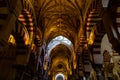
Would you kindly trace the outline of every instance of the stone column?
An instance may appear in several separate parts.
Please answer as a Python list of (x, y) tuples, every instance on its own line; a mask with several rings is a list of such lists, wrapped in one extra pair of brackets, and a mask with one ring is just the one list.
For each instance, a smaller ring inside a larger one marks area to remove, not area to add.
[(83, 79), (84, 75), (84, 67), (82, 59), (83, 60), (82, 58), (83, 48), (84, 47), (79, 47), (77, 51), (77, 70), (76, 68), (78, 77), (79, 80)]

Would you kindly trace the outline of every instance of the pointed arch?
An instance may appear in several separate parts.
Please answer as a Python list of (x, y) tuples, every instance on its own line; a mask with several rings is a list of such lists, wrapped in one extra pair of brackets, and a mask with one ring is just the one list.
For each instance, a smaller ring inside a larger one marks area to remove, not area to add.
[(57, 46), (57, 45), (62, 44), (63, 44), (68, 47), (68, 48), (72, 53), (73, 51), (73, 46), (72, 42), (65, 37), (63, 36), (58, 36), (56, 37), (52, 40), (50, 41), (47, 47), (48, 49), (48, 55), (50, 55), (51, 50)]

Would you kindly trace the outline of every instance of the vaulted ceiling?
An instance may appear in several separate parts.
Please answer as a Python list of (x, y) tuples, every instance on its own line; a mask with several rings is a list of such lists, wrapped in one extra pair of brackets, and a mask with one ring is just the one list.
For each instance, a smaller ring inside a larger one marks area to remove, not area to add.
[(50, 63), (51, 61), (51, 66), (50, 67), (52, 72), (58, 70), (56, 71), (61, 71), (61, 72), (65, 71), (69, 71), (70, 66), (69, 68), (72, 58), (71, 57), (72, 55), (69, 49), (67, 49), (69, 48), (62, 44), (58, 45), (51, 51), (50, 59), (51, 57), (50, 61), (51, 59)]
[[(87, 65), (91, 62), (89, 56), (91, 52), (94, 59), (93, 62), (95, 61), (95, 64), (101, 64), (99, 59), (97, 55), (101, 54), (101, 40), (106, 32), (108, 36), (113, 48), (114, 49), (119, 52), (120, 52), (119, 46), (120, 44), (119, 36), (120, 32), (119, 30), (120, 22), (120, 0), (0, 0), (0, 34), (2, 34), (0, 37), (0, 51), (2, 51), (2, 50), (1, 46), (5, 46), (8, 42), (12, 43), (17, 48), (16, 51), (17, 54), (16, 63), (18, 59), (20, 62), (20, 64), (22, 60), (24, 65), (25, 63), (26, 65), (25, 61), (22, 56), (26, 55), (28, 48), (29, 45), (33, 51), (34, 47), (40, 50), (41, 52), (41, 57), (40, 57), (43, 62), (43, 66), (50, 69), (48, 70), (54, 75), (61, 72), (65, 75), (68, 74), (72, 74), (72, 71), (76, 66), (77, 63), (77, 69), (81, 71), (83, 70), (82, 65)], [(14, 54), (10, 55), (10, 54), (5, 55), (3, 50), (3, 53), (1, 52), (0, 56), (1, 58), (6, 57), (13, 57)], [(117, 39), (115, 36), (110, 27), (111, 25), (115, 29), (117, 34)], [(104, 13), (106, 8), (106, 6), (108, 11), (109, 15), (105, 14)], [(91, 51), (89, 53), (88, 46), (91, 48), (92, 47)], [(83, 53), (84, 54), (79, 54), (79, 53)], [(4, 50), (6, 51), (6, 47)]]
[[(10, 7), (11, 10), (13, 8), (13, 12), (16, 11), (20, 12), (19, 9), (20, 6), (23, 6), (20, 8), (23, 12), (22, 14), (26, 15), (22, 17), (21, 16), (19, 13), (15, 13), (15, 14), (20, 15), (18, 19), (20, 18), (22, 21), (28, 23), (28, 24), (26, 25), (31, 27), (31, 23), (32, 25), (31, 32), (33, 29), (34, 24), (35, 22), (36, 30), (36, 34), (43, 36), (39, 39), (42, 39), (41, 42), (45, 42), (47, 46), (51, 40), (58, 36), (63, 36), (70, 40), (72, 42), (73, 46), (72, 45), (73, 51), (70, 50), (69, 46), (63, 45), (65, 44), (60, 44), (53, 48), (50, 53), (51, 65), (51, 71), (55, 71), (55, 69), (64, 71), (68, 71), (68, 74), (71, 70), (72, 60), (75, 60), (73, 59), (74, 55), (73, 56), (76, 45), (79, 45), (80, 36), (84, 37), (85, 32), (86, 31), (82, 30), (86, 28), (86, 21), (89, 14), (90, 18), (91, 16), (95, 14), (92, 13), (96, 13), (94, 10), (92, 11), (93, 7), (96, 6), (97, 0), (20, 0), (21, 4), (17, 7), (18, 9), (14, 8), (16, 9), (14, 10), (13, 6)], [(1, 4), (3, 13), (1, 11), (0, 14), (0, 18), (2, 18), (2, 15), (8, 13), (5, 11), (4, 13), (4, 6)], [(11, 3), (11, 5), (13, 5), (12, 3), (14, 3), (14, 0), (11, 1), (13, 2), (8, 1), (8, 4)], [(0, 0), (3, 4), (5, 2), (2, 0)], [(25, 19), (23, 18), (29, 18), (25, 21), (24, 21)], [(90, 19), (89, 17), (88, 21), (90, 24)], [(95, 23), (94, 18), (92, 22), (93, 23)], [(22, 30), (23, 29), (19, 29), (18, 31)], [(32, 18), (34, 22), (32, 23)], [(89, 24), (88, 24), (88, 26), (92, 26)], [(95, 19), (98, 19), (98, 15), (97, 18)], [(22, 7), (23, 9), (23, 10), (21, 9)], [(90, 5), (93, 4), (92, 6)], [(1, 22), (0, 25), (1, 27)], [(7, 6), (7, 2), (6, 5)], [(7, 9), (9, 8), (5, 8)], [(92, 9), (90, 9), (91, 7)], [(28, 9), (28, 13), (27, 11)], [(35, 16), (34, 14), (35, 12)], [(96, 18), (96, 14), (95, 15)], [(32, 37), (31, 35), (30, 37)], [(26, 14), (27, 13), (29, 14)], [(42, 41), (43, 40), (45, 41)], [(46, 51), (47, 53), (47, 50)]]
[(45, 41), (49, 42), (51, 40), (55, 37), (59, 35), (63, 35), (64, 36), (70, 40), (71, 40), (74, 45), (75, 40), (77, 36), (81, 26), (83, 27), (85, 22), (83, 21), (85, 21), (86, 13), (87, 10), (89, 5), (93, 0), (39, 0), (34, 4), (36, 4), (35, 6), (36, 11), (36, 15), (38, 15), (38, 18), (37, 16), (39, 26), (43, 32), (44, 37)]
[[(63, 36), (70, 40), (72, 43), (74, 47), (76, 43), (78, 38), (81, 34), (84, 34), (84, 31), (82, 30), (85, 26), (85, 22), (87, 15), (87, 11), (90, 5), (94, 0), (36, 0), (35, 3), (35, 11), (37, 16), (37, 20), (38, 26), (42, 32), (43, 33), (42, 36), (45, 41), (47, 44), (54, 38), (58, 36)], [(67, 71), (69, 74), (71, 70), (71, 66), (73, 58), (73, 51), (71, 52), (68, 47), (62, 44), (58, 44), (54, 49), (53, 48), (50, 54), (50, 58), (51, 62), (50, 69), (52, 72), (55, 71), (60, 71), (62, 72)]]

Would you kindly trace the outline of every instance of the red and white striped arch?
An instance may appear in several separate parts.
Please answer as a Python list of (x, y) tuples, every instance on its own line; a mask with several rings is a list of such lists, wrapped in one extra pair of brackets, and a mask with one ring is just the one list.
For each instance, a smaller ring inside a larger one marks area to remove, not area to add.
[(87, 39), (89, 39), (90, 35), (91, 32), (94, 25), (102, 19), (100, 18), (98, 12), (94, 10), (96, 9), (93, 9), (88, 16), (87, 20), (86, 24), (87, 22), (86, 27), (86, 31)]
[(116, 12), (116, 27), (117, 27), (119, 34), (120, 32), (120, 6), (118, 6)]
[(23, 9), (21, 14), (18, 16), (18, 20), (23, 23), (24, 26), (26, 27), (29, 34), (30, 39), (32, 42), (33, 36), (34, 25), (32, 17), (29, 11), (26, 10), (28, 9)]

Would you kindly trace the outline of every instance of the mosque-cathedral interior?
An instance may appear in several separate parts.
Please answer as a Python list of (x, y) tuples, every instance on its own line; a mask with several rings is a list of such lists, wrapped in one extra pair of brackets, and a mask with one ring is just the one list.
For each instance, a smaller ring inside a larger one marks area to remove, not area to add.
[(120, 0), (0, 0), (0, 80), (120, 80)]

